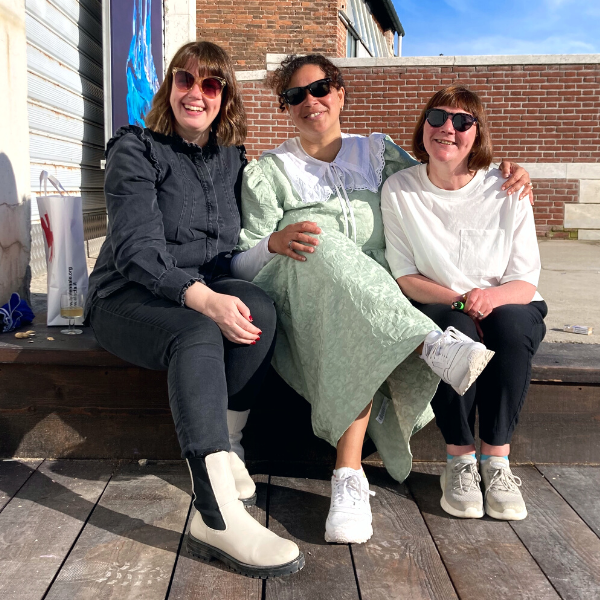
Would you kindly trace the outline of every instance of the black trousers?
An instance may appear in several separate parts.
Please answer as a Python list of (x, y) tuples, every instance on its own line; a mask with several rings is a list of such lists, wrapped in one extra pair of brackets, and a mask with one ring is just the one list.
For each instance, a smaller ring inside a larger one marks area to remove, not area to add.
[(242, 411), (251, 408), (269, 367), (275, 344), (276, 314), (272, 300), (258, 287), (248, 282), (229, 278), (222, 278), (208, 285), (215, 292), (239, 297), (250, 309), (254, 325), (262, 331), (261, 339), (254, 345), (235, 344), (225, 339), (216, 323), (208, 317), (191, 309), (157, 297), (141, 285), (131, 284), (104, 299), (96, 298), (91, 307), (89, 320), (100, 345), (110, 352), (127, 361), (142, 367), (155, 370), (168, 370), (169, 399), (183, 458), (202, 457), (212, 452), (230, 449), (226, 417), (227, 409)]
[[(491, 445), (502, 445), (510, 443), (530, 383), (532, 359), (545, 335), (546, 328), (543, 320), (548, 310), (545, 301), (536, 301), (526, 305), (505, 305), (497, 308), (486, 318), (480, 321), (486, 347), (495, 351), (495, 355), (465, 395), (461, 397), (447, 384), (441, 382), (431, 403), (436, 417), (436, 422), (442, 433), (447, 444), (460, 445), (474, 444), (476, 410), (479, 417), (479, 438)], [(452, 325), (475, 341), (480, 341), (473, 320), (463, 312), (453, 310), (446, 304), (421, 304), (413, 301), (414, 306), (432, 319), (443, 330)]]

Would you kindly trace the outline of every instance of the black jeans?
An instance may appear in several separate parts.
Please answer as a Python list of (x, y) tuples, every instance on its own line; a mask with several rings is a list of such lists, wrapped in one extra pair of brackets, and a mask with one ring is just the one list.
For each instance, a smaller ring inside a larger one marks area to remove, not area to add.
[[(505, 305), (499, 307), (479, 323), (484, 335), (483, 342), (489, 350), (495, 350), (495, 355), (469, 390), (461, 397), (447, 384), (441, 382), (431, 404), (436, 417), (436, 422), (442, 433), (447, 444), (460, 445), (474, 444), (474, 431), (476, 410), (479, 416), (479, 438), (489, 444), (498, 446), (510, 443), (530, 383), (532, 359), (545, 335), (546, 328), (543, 320), (548, 310), (545, 301), (536, 301), (526, 305)], [(413, 301), (414, 306), (433, 320), (442, 330), (452, 326), (476, 341), (480, 341), (473, 320), (463, 312), (453, 310), (446, 304), (421, 304)]]
[(254, 324), (262, 331), (261, 339), (254, 345), (239, 345), (225, 339), (216, 323), (208, 317), (191, 309), (157, 297), (140, 284), (130, 284), (106, 298), (96, 298), (92, 303), (89, 320), (98, 341), (106, 350), (135, 365), (154, 370), (168, 370), (169, 399), (183, 458), (201, 457), (212, 452), (230, 449), (226, 417), (227, 409), (242, 411), (251, 408), (270, 364), (275, 342), (276, 316), (273, 302), (260, 288), (248, 282), (229, 278), (220, 278), (208, 286), (216, 292), (239, 297), (250, 309)]

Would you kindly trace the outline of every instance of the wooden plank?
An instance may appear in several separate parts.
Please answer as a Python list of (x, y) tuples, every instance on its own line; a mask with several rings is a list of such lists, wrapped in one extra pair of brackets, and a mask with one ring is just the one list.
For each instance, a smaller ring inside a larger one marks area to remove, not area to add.
[(46, 322), (46, 312), (41, 312), (36, 315), (34, 322), (21, 327), (18, 331), (35, 331), (35, 336), (28, 339), (19, 339), (14, 337), (14, 333), (3, 338), (0, 342), (0, 364), (5, 363), (39, 364), (71, 366), (77, 365), (129, 367), (131, 365), (106, 351), (97, 342), (91, 327), (80, 327), (83, 331), (82, 335), (72, 336), (59, 333), (64, 326), (47, 327)]
[(461, 600), (479, 599), (484, 598), (530, 600), (555, 599), (559, 597), (538, 566), (507, 522), (498, 521), (485, 517), (481, 519), (462, 519), (451, 517), (440, 508), (441, 491), (439, 477), (443, 464), (416, 464), (407, 482), (431, 533), (458, 594)]
[(0, 461), (0, 512), (6, 506), (17, 492), (31, 476), (43, 461), (43, 459), (34, 459), (30, 460), (24, 459), (10, 459)]
[[(256, 579), (248, 578), (228, 570), (222, 563), (213, 560), (209, 563), (203, 562), (195, 558), (188, 552), (184, 541), (179, 556), (169, 595), (167, 600), (212, 600), (216, 598), (242, 600), (260, 600), (262, 595), (263, 581)], [(250, 515), (262, 524), (266, 524), (266, 503), (267, 497), (268, 475), (260, 474), (252, 476), (257, 485), (257, 505), (247, 509)], [(186, 528), (188, 534), (191, 515)]]
[(95, 504), (105, 488), (115, 464), (105, 461), (69, 461), (59, 460), (44, 462), (25, 484), (0, 514), (0, 591), (1, 599), (37, 600), (42, 598), (83, 527)]
[(190, 495), (191, 487), (189, 473), (183, 461), (168, 461), (141, 467), (137, 463), (125, 465), (113, 478), (47, 595), (48, 600), (104, 599), (137, 599), (150, 600), (165, 599), (191, 501)]
[(576, 599), (587, 600), (600, 597), (600, 540), (550, 484), (534, 467), (518, 467), (512, 470), (523, 480), (522, 490), (528, 507), (528, 516), (525, 520), (511, 523), (514, 530), (561, 596), (566, 599)]
[(4, 432), (0, 439), (0, 456), (44, 456), (78, 458), (165, 458), (178, 459), (180, 454), (168, 400), (166, 373), (138, 368), (100, 368), (84, 366), (65, 367), (53, 365), (40, 365), (35, 367), (36, 377), (31, 377), (31, 365), (0, 365), (0, 423)]
[(520, 416), (518, 425), (511, 446), (511, 454), (513, 462), (546, 463), (561, 463), (600, 464), (600, 445), (597, 441), (600, 437), (600, 386), (556, 385), (546, 385), (537, 384), (531, 385)]
[(372, 489), (377, 493), (371, 500), (374, 534), (372, 539), (366, 544), (351, 546), (362, 600), (380, 600), (429, 599), (450, 600), (457, 597), (447, 572), (415, 502), (411, 497), (405, 485), (397, 483), (380, 467), (364, 467)]
[(600, 503), (597, 498), (600, 491), (600, 467), (596, 466), (535, 465), (550, 483), (594, 532), (600, 537)]
[(600, 380), (600, 344), (554, 343), (542, 342), (539, 349), (534, 358), (532, 369), (532, 380), (536, 381), (599, 384)]
[(349, 546), (326, 543), (324, 539), (325, 523), (330, 503), (331, 486), (330, 481), (331, 473), (330, 469), (315, 467), (310, 470), (306, 467), (289, 465), (277, 476), (271, 476), (269, 488), (268, 513), (269, 529), (280, 535), (296, 542), (305, 556), (305, 567), (297, 574), (266, 581), (265, 600), (311, 599), (316, 600), (358, 600), (359, 596)]

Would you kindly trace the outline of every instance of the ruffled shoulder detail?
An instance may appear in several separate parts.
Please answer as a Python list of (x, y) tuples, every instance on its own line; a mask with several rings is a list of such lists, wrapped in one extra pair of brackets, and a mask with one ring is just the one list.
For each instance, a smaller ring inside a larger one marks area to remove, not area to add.
[(390, 176), (395, 173), (404, 169), (412, 167), (420, 164), (419, 161), (415, 160), (410, 154), (393, 142), (389, 136), (385, 136), (384, 144), (385, 146), (383, 158), (384, 158), (384, 169), (382, 175), (382, 184)]
[(119, 128), (113, 137), (108, 141), (105, 156), (107, 158), (110, 151), (117, 141), (129, 134), (133, 135), (141, 141), (146, 147), (144, 155), (148, 160), (157, 172), (158, 176), (161, 177), (163, 173), (163, 170), (159, 162), (157, 154), (152, 142), (152, 137), (149, 130), (135, 125), (130, 125)]
[[(242, 208), (242, 225), (237, 250), (245, 251), (253, 247), (267, 235), (276, 230), (278, 223), (283, 216), (283, 209), (276, 190), (277, 186), (275, 179), (278, 170), (270, 156), (256, 160), (251, 160), (244, 170), (243, 175), (241, 200)], [(283, 179), (283, 175), (279, 170), (279, 177)]]
[(276, 195), (272, 178), (268, 173), (274, 165), (270, 157), (264, 155), (258, 160), (251, 160), (247, 165), (244, 170), (243, 176), (244, 186), (247, 190), (252, 192), (252, 195), (258, 203), (270, 203), (276, 202)]

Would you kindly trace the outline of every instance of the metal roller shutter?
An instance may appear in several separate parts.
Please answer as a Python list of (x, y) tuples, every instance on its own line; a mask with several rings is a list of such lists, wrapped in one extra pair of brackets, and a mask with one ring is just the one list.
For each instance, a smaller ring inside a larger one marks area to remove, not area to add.
[[(26, 17), (28, 84), (28, 104), (30, 139), (30, 170), (32, 197), (39, 194), (39, 172), (44, 169), (53, 174), (59, 179), (69, 194), (81, 195), (83, 199), (84, 221), (97, 220), (105, 211), (103, 188), (104, 175), (99, 166), (104, 152), (103, 69), (102, 44), (102, 6), (100, 0), (26, 0)], [(40, 221), (35, 200), (32, 204), (32, 223)]]

